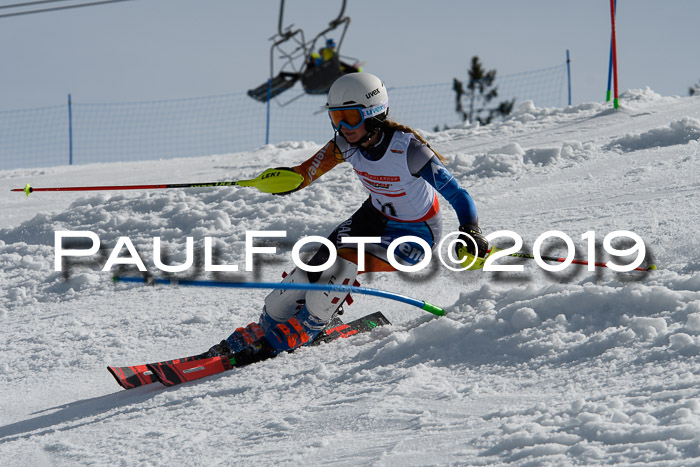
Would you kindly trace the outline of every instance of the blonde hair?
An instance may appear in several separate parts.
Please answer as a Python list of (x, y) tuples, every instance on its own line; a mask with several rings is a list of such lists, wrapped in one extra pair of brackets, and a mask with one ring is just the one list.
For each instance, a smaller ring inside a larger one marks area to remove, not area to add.
[(415, 130), (405, 125), (389, 120), (385, 120), (383, 123), (383, 128), (391, 130), (397, 130), (401, 131), (405, 133), (412, 133), (417, 140), (428, 147), (444, 165), (447, 161), (447, 159), (430, 146), (430, 144)]

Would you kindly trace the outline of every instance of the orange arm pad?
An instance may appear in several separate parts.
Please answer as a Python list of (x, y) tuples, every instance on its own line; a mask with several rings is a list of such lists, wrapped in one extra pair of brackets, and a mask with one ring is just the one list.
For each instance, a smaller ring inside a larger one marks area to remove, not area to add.
[(292, 168), (296, 172), (302, 175), (304, 180), (298, 189), (304, 188), (309, 185), (323, 174), (329, 171), (337, 165), (343, 162), (340, 152), (333, 141), (329, 141), (326, 145), (313, 155), (311, 158)]

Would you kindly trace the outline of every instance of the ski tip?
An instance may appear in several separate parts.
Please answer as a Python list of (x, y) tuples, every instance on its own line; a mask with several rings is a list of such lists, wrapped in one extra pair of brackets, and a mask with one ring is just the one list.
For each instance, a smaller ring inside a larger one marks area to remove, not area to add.
[(657, 270), (657, 266), (654, 264), (649, 264), (646, 269), (649, 270)]
[(127, 378), (120, 367), (115, 367), (107, 366), (107, 368), (110, 373), (114, 378), (119, 385), (124, 389), (131, 389), (137, 386), (131, 385), (127, 382)]

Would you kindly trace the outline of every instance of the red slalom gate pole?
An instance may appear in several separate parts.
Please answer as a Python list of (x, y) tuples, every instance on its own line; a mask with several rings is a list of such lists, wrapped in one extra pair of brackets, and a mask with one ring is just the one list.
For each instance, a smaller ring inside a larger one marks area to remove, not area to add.
[(610, 0), (611, 19), (612, 35), (611, 43), (612, 49), (613, 75), (614, 85), (614, 101), (613, 99), (614, 108), (617, 109), (619, 105), (618, 94), (618, 71), (617, 64), (616, 43), (616, 39), (615, 12), (616, 14), (615, 0)]

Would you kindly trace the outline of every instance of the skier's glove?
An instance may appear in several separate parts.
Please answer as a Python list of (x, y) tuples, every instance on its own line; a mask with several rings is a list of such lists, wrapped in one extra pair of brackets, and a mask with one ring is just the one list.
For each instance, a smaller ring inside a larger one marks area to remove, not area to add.
[[(475, 223), (470, 225), (464, 225), (459, 227), (460, 232), (464, 232), (457, 237), (466, 243), (467, 252), (471, 255), (482, 257), (482, 258), (487, 256), (489, 248), (488, 242), (482, 234), (481, 230)], [(459, 249), (464, 246), (458, 241), (455, 246), (458, 257), (459, 257)], [(474, 244), (475, 242), (479, 252), (474, 252)], [(469, 238), (466, 236), (471, 236), (473, 241)]]

